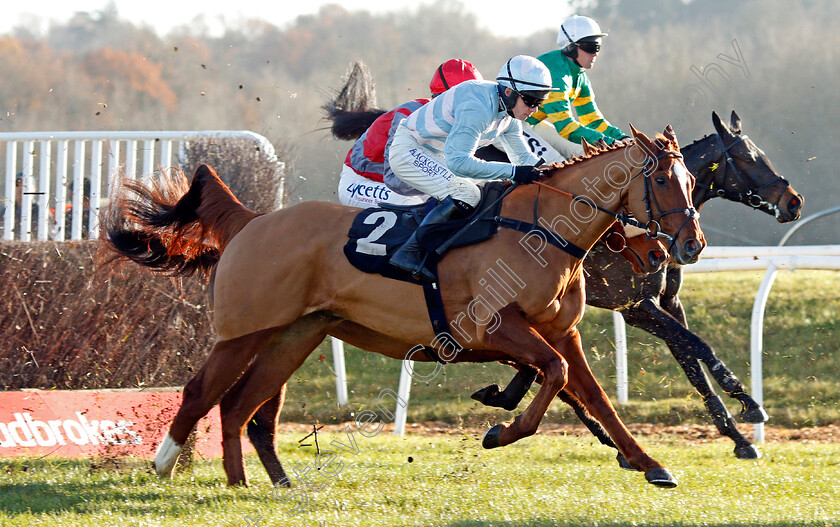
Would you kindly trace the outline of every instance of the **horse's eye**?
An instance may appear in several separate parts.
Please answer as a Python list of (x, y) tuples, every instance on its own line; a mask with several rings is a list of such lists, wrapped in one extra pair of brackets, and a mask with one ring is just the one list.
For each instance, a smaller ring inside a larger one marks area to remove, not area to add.
[(663, 186), (666, 184), (667, 180), (667, 178), (663, 176), (658, 176), (660, 177), (656, 177), (655, 180), (658, 185)]

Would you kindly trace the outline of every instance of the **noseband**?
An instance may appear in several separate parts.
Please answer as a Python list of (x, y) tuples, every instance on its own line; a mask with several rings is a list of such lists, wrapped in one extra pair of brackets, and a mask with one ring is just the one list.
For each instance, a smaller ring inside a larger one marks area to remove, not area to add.
[[(785, 190), (791, 185), (783, 176), (777, 176), (767, 183), (759, 184), (737, 166), (730, 152), (734, 146), (745, 140), (749, 136), (741, 135), (733, 143), (723, 149), (721, 161), (724, 161), (723, 188), (714, 189), (714, 178), (712, 182), (712, 189), (716, 191), (717, 195), (731, 201), (740, 202), (752, 208), (757, 209), (766, 204), (778, 209), (779, 203)], [(779, 193), (775, 203), (767, 202), (758, 192), (762, 189), (779, 181), (783, 182), (783, 188)], [(730, 174), (734, 177), (736, 188), (747, 189), (743, 192), (727, 192), (727, 179)], [(723, 139), (720, 134), (716, 134), (722, 147), (724, 144)], [(713, 171), (718, 167), (714, 166)]]
[[(674, 156), (682, 159), (683, 155), (678, 151), (666, 151), (656, 157), (648, 157), (643, 168), (643, 172), (645, 179), (645, 201), (648, 218), (648, 222), (644, 227), (648, 232), (648, 237), (657, 237), (670, 242), (667, 249), (670, 254), (682, 229), (694, 218), (700, 215), (693, 206), (688, 208), (663, 211), (659, 205), (654, 192), (651, 180), (651, 176), (657, 165), (659, 160), (669, 156)], [(673, 213), (681, 213), (685, 215), (685, 218), (677, 230), (673, 235), (669, 235), (661, 231), (659, 222), (665, 216)], [(652, 219), (654, 207), (659, 214), (659, 221)]]

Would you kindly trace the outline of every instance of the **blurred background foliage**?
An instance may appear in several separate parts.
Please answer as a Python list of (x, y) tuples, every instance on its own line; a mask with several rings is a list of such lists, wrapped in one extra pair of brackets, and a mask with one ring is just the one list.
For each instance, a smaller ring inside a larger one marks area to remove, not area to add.
[[(493, 78), (505, 59), (519, 53), (538, 55), (555, 47), (555, 31), (539, 31), (523, 38), (499, 37), (478, 27), (476, 17), (457, 2), (437, 2), (386, 14), (347, 10), (336, 4), (323, 7), (317, 14), (301, 16), (283, 28), (256, 19), (236, 21), (220, 35), (213, 35), (199, 22), (179, 27), (164, 36), (122, 18), (114, 2), (94, 12), (80, 12), (68, 21), (40, 29), (42, 24), (23, 25), (0, 37), (0, 131), (69, 130), (181, 130), (248, 129), (266, 136), (285, 153), (293, 200), (336, 199), (337, 177), (349, 143), (331, 139), (319, 108), (341, 84), (341, 78), (352, 61), (361, 60), (369, 66), (375, 80), (378, 106), (388, 108), (428, 93), (428, 82), (437, 64), (456, 56), (473, 62), (487, 78)], [(712, 132), (711, 110), (727, 117), (733, 108), (741, 115), (745, 132), (765, 151), (776, 167), (805, 197), (805, 215), (836, 205), (833, 196), (840, 185), (834, 172), (840, 97), (831, 78), (838, 75), (836, 20), (840, 19), (840, 4), (829, 0), (745, 0), (741, 1), (603, 0), (577, 3), (578, 12), (594, 17), (609, 35), (591, 76), (601, 109), (612, 123), (626, 130), (628, 121), (648, 134), (673, 124), (683, 145)], [(703, 226), (712, 244), (775, 244), (788, 228), (735, 204), (714, 200), (703, 211)], [(836, 243), (839, 223), (833, 215), (796, 234), (790, 243)]]

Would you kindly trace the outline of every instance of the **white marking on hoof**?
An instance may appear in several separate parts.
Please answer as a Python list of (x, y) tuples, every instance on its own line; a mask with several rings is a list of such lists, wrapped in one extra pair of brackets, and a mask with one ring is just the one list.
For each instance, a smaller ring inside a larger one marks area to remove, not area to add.
[(173, 470), (176, 464), (179, 455), (182, 449), (182, 445), (178, 445), (171, 437), (169, 433), (167, 433), (157, 452), (153, 465), (156, 472), (160, 477), (171, 478)]

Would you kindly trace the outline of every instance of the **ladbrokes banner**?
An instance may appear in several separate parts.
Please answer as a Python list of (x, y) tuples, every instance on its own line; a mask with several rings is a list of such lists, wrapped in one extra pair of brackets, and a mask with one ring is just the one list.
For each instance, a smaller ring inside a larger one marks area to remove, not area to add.
[[(0, 392), (0, 457), (53, 455), (62, 457), (103, 456), (128, 456), (152, 458), (180, 405), (181, 391), (154, 392), (123, 391), (34, 391)], [(198, 422), (195, 451), (203, 458), (221, 456), (221, 434), (218, 407), (214, 407), (212, 411)]]

